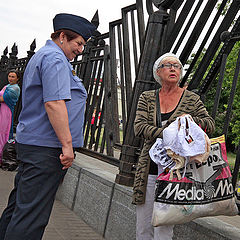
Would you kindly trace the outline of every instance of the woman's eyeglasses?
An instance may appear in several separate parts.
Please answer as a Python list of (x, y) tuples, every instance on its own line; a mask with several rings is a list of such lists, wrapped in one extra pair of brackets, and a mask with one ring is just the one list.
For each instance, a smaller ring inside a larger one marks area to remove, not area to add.
[(158, 67), (160, 68), (164, 68), (171, 69), (172, 67), (176, 69), (181, 69), (181, 65), (177, 63), (172, 64), (170, 63), (165, 63), (167, 64), (162, 64)]

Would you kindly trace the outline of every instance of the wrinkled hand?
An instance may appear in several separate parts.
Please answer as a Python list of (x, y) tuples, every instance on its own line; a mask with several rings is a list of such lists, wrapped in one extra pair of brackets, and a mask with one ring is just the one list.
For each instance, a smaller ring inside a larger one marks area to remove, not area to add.
[(74, 159), (74, 155), (72, 147), (62, 147), (62, 154), (60, 154), (60, 159), (61, 163), (63, 166), (62, 170), (63, 168), (63, 170), (68, 168), (71, 167), (72, 164)]
[(184, 113), (184, 115), (183, 113), (180, 117), (188, 116), (190, 119), (191, 120), (194, 122), (194, 121), (191, 115), (189, 114)]

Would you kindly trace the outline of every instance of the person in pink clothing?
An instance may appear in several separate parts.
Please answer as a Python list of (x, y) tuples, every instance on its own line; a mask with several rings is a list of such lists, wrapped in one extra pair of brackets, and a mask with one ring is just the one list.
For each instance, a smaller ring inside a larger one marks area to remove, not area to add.
[(4, 146), (8, 140), (13, 138), (13, 118), (14, 106), (15, 106), (20, 94), (20, 89), (17, 83), (20, 77), (19, 73), (15, 70), (10, 70), (8, 73), (8, 78), (9, 84), (3, 87), (1, 91), (0, 92), (0, 141), (0, 167), (2, 163), (2, 151)]

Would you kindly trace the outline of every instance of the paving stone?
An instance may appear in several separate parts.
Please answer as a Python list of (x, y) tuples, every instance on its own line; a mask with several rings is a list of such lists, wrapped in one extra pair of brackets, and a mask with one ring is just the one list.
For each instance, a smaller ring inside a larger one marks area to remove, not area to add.
[[(104, 239), (89, 226), (83, 221), (73, 212), (65, 206), (59, 201), (55, 199), (53, 210), (50, 219), (49, 223), (44, 233), (43, 240), (102, 240)], [(0, 215), (6, 206), (9, 194), (13, 186), (14, 177), (17, 172), (12, 172), (4, 171), (0, 169), (0, 211)]]

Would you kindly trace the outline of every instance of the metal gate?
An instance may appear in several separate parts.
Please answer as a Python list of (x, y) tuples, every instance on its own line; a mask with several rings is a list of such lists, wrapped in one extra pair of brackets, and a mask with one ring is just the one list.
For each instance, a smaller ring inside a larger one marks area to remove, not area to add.
[[(134, 136), (133, 125), (138, 98), (143, 91), (157, 88), (158, 86), (152, 75), (152, 67), (155, 60), (162, 54), (170, 51), (177, 54), (184, 66), (184, 75), (180, 86), (188, 85), (188, 89), (196, 91), (204, 101), (211, 100), (213, 104), (208, 110), (215, 119), (218, 114), (220, 98), (228, 57), (240, 37), (240, 0), (210, 0), (162, 0), (136, 0), (136, 3), (121, 9), (122, 18), (109, 23), (109, 32), (104, 34), (98, 33), (87, 45), (82, 55), (78, 56), (72, 63), (76, 72), (82, 79), (88, 94), (86, 109), (84, 129), (84, 146), (79, 151), (120, 167), (115, 182), (129, 186), (133, 184), (134, 169), (141, 146), (142, 140)], [(26, 58), (18, 59), (16, 46), (13, 47), (9, 57), (6, 48), (0, 60), (0, 76), (6, 81), (6, 71), (10, 68), (17, 68), (23, 72), (28, 61), (34, 53), (35, 45), (34, 40)], [(222, 132), (228, 137), (228, 132), (234, 99), (236, 95), (236, 90), (239, 86), (239, 57), (236, 64), (231, 90), (226, 103), (228, 109), (224, 112), (225, 120)], [(239, 167), (240, 157), (240, 147), (238, 146), (233, 180), (235, 185)], [(21, 109), (20, 101), (16, 107), (15, 122), (17, 124), (17, 117)], [(92, 20), (93, 24), (98, 25), (98, 14), (96, 13)]]

